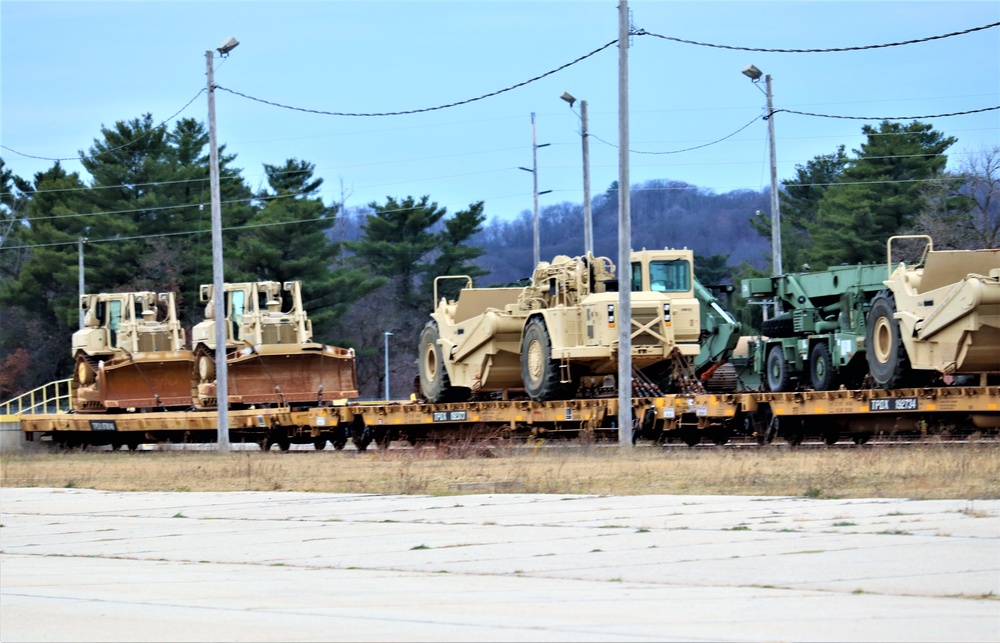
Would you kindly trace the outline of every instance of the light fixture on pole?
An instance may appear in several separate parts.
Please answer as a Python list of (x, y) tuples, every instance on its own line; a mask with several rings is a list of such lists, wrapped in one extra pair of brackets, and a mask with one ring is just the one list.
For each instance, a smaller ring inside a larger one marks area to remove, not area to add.
[[(771, 75), (764, 76), (766, 89), (765, 94), (767, 102), (767, 112), (765, 117), (768, 123), (769, 149), (770, 153), (771, 209), (772, 249), (772, 269), (774, 276), (783, 274), (782, 263), (782, 257), (779, 198), (777, 176), (774, 126), (774, 112), (772, 102)], [(753, 65), (749, 65), (741, 71), (756, 85), (763, 74), (760, 70)]]
[[(213, 62), (214, 54), (213, 50), (206, 50), (209, 129), (211, 217), (212, 239), (213, 287), (214, 310), (217, 413), (217, 450), (222, 451), (229, 451), (228, 367), (226, 359), (226, 345), (227, 339), (224, 303), (224, 272), (222, 238), (221, 209), (215, 111)], [(221, 56), (226, 56), (240, 43), (232, 36), (216, 49)]]
[(385, 389), (385, 400), (389, 402), (390, 398), (389, 371), (389, 337), (394, 334), (390, 331), (384, 331), (384, 350), (385, 364), (384, 368), (385, 372), (385, 381), (384, 385)]
[(538, 190), (537, 165), (537, 149), (541, 147), (545, 147), (551, 144), (547, 144), (538, 145), (536, 141), (535, 112), (531, 112), (532, 134), (533, 160), (532, 168), (519, 167), (519, 169), (533, 173), (533, 194), (534, 198), (533, 235), (533, 262), (532, 273), (540, 261), (539, 211), (538, 200), (539, 195), (551, 192), (551, 190), (540, 192)]
[[(584, 237), (585, 253), (593, 254), (593, 230), (591, 214), (590, 193), (589, 158), (588, 127), (587, 101), (581, 99), (581, 117), (582, 125), (581, 134), (582, 140), (584, 201), (583, 205), (584, 219)], [(570, 93), (564, 92), (560, 97), (565, 101), (572, 107), (576, 100)]]

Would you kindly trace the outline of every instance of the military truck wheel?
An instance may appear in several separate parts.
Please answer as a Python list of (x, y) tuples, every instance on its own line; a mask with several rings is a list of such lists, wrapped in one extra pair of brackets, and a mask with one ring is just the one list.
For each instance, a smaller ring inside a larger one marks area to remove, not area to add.
[(831, 353), (828, 345), (824, 343), (817, 343), (813, 348), (810, 354), (810, 377), (813, 388), (818, 391), (831, 390), (835, 388), (837, 379), (835, 371), (833, 367)]
[(436, 322), (428, 322), (421, 334), (419, 350), (419, 376), (421, 392), (430, 403), (435, 403), (445, 401), (451, 391), (450, 379), (446, 370), (441, 347), (437, 342), (441, 336)]
[(780, 344), (776, 344), (769, 350), (766, 362), (766, 379), (769, 390), (773, 392), (781, 392), (790, 390), (791, 386), (790, 368), (784, 356), (783, 350)]
[(888, 389), (898, 386), (909, 373), (909, 361), (903, 344), (898, 322), (894, 317), (895, 307), (894, 297), (889, 291), (883, 291), (874, 298), (866, 322), (866, 357), (871, 375), (879, 386)]
[(533, 401), (546, 401), (554, 398), (560, 393), (559, 368), (558, 363), (552, 359), (551, 341), (543, 319), (539, 317), (535, 317), (526, 324), (522, 337), (521, 348), (521, 357), (522, 377), (526, 392)]

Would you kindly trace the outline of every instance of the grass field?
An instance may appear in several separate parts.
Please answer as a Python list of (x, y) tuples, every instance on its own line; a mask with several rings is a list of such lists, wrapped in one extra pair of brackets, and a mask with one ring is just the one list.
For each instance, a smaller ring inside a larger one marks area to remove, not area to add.
[(756, 448), (668, 449), (649, 447), (624, 450), (614, 447), (524, 447), (492, 450), (488, 454), (445, 452), (438, 449), (330, 452), (185, 451), (37, 453), (0, 456), (0, 486), (76, 488), (128, 491), (192, 491), (273, 490), (345, 493), (449, 495), (492, 492), (629, 495), (652, 494), (713, 494), (801, 496), (831, 498), (894, 497), (925, 499), (1000, 499), (1000, 445), (928, 445), (911, 448), (792, 449), (776, 447)]

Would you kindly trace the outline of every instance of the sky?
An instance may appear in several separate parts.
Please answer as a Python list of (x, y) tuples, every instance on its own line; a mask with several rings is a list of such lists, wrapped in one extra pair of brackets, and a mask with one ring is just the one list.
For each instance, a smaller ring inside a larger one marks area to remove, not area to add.
[[(206, 53), (233, 36), (241, 43), (227, 58), (214, 57), (218, 138), (253, 189), (265, 187), (263, 164), (282, 165), (289, 157), (314, 163), (326, 203), (344, 202), (349, 209), (393, 198), (426, 197), (453, 212), (483, 200), (487, 217), (507, 220), (532, 211), (536, 167), (540, 205), (583, 202), (580, 100), (587, 100), (592, 196), (604, 192), (618, 177), (620, 67), (617, 0), (533, 1), (287, 1), (57, 2), (4, 0), (0, 7), (0, 157), (16, 175), (29, 179), (55, 162), (27, 157), (76, 158), (100, 138), (101, 127), (151, 114), (156, 123), (187, 117), (207, 121)], [(685, 2), (629, 1), (633, 26), (654, 35), (633, 36), (628, 53), (629, 176), (633, 185), (656, 179), (686, 182), (705, 191), (762, 190), (771, 184), (763, 79), (756, 85), (740, 72), (750, 63), (771, 76), (774, 108), (842, 117), (828, 118), (777, 112), (774, 118), (778, 178), (793, 178), (796, 166), (844, 145), (848, 153), (863, 143), (862, 127), (889, 118), (950, 114), (1000, 106), (1000, 27), (889, 48), (878, 45), (929, 38), (1000, 22), (1000, 2), (988, 1)], [(1000, 109), (964, 115), (920, 119), (959, 141), (948, 152), (952, 170), (985, 148), (1000, 145)], [(855, 48), (860, 50), (824, 53), (781, 53), (744, 50)], [(390, 116), (333, 116), (314, 112), (364, 113), (417, 112)], [(565, 91), (579, 99), (572, 107), (559, 98)], [(78, 160), (68, 160), (66, 169), (84, 172)]]

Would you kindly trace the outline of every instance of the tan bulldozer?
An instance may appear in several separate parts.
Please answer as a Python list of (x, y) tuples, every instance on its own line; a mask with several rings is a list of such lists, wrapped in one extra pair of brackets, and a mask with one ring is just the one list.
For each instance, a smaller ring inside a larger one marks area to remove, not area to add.
[(174, 409), (191, 406), (191, 373), (194, 362), (193, 353), (185, 347), (185, 333), (177, 317), (174, 293), (126, 292), (84, 295), (80, 296), (80, 307), (84, 314), (84, 327), (72, 334), (72, 351), (76, 361), (72, 382), (74, 410), (78, 412), (138, 409)]
[[(886, 289), (873, 298), (866, 324), (867, 356), (870, 372), (877, 385), (886, 388), (924, 385), (941, 375), (977, 379), (974, 384), (983, 386), (1000, 375), (1000, 249), (934, 251), (931, 237), (924, 235), (893, 236), (886, 242), (889, 276), (885, 283)], [(918, 261), (893, 263), (893, 247), (901, 242), (923, 244)]]
[[(358, 396), (354, 350), (313, 342), (312, 323), (304, 309), (300, 281), (224, 283), (224, 308), (225, 312), (228, 398), (230, 405), (239, 408), (254, 405), (329, 405), (332, 401)], [(192, 329), (192, 346), (196, 360), (194, 405), (201, 410), (217, 406), (217, 391), (215, 353), (216, 341), (213, 285), (201, 285), (200, 300), (206, 304), (206, 319)]]
[[(431, 402), (464, 401), (474, 394), (522, 392), (535, 401), (571, 398), (585, 391), (614, 389), (618, 363), (619, 277), (611, 260), (589, 254), (580, 257), (556, 256), (552, 262), (540, 262), (527, 286), (475, 289), (469, 276), (437, 277), (434, 288), (435, 308), (420, 337), (418, 365), (421, 394)], [(693, 252), (687, 249), (644, 250), (633, 252), (623, 285), (630, 288), (631, 354), (637, 382), (650, 385), (650, 390), (674, 387), (693, 374), (686, 361), (700, 354), (699, 303), (694, 291)], [(454, 300), (439, 296), (440, 281), (457, 278), (464, 284)]]

